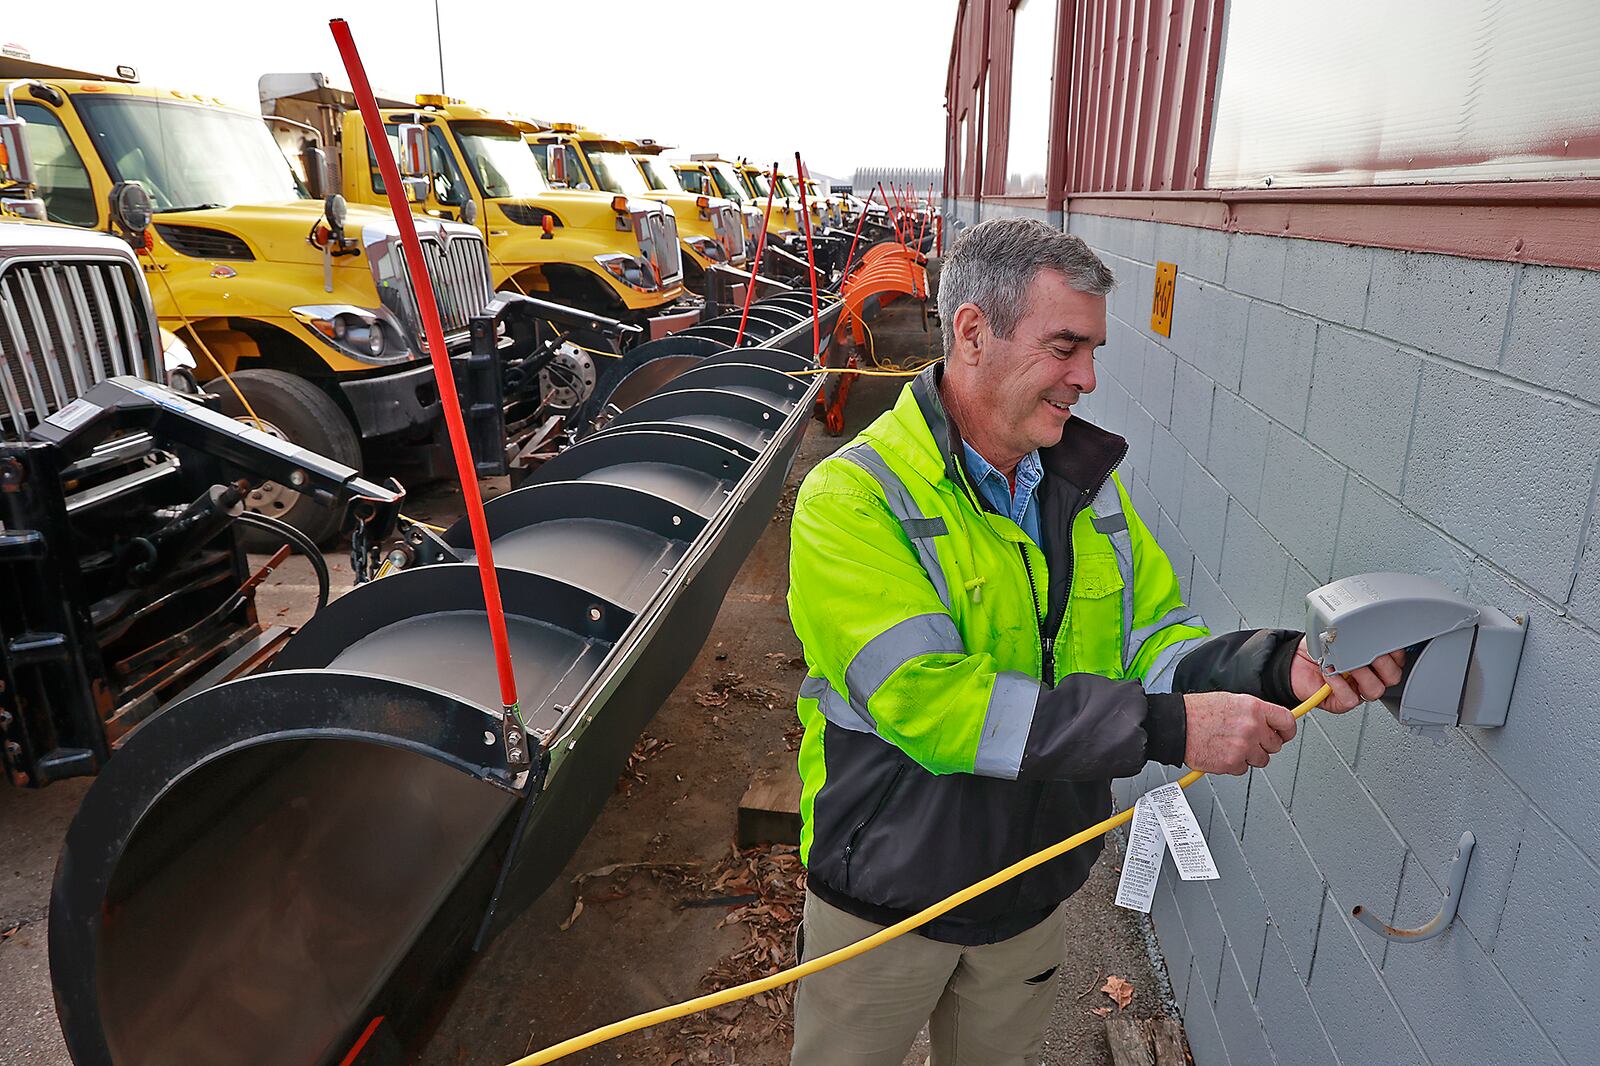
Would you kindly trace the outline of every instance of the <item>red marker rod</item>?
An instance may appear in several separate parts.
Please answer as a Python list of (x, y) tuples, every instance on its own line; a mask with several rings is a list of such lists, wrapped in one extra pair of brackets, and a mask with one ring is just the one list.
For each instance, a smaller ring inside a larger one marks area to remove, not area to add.
[(848, 274), (853, 263), (853, 257), (875, 190), (869, 190), (869, 195), (865, 202), (859, 217), (857, 226), (846, 258), (845, 273)]
[(748, 286), (734, 347), (740, 347), (745, 330), (748, 316), (759, 273), (767, 235), (774, 190), (777, 165), (775, 161), (769, 176), (769, 189), (756, 251), (756, 260), (751, 271), (751, 280)]
[(390, 147), (378, 108), (349, 27), (344, 19), (332, 19), (330, 27), (361, 112), (368, 139), (378, 163), (399, 232), (415, 296), (424, 325), (429, 352), (464, 500), (482, 585), (504, 712), (502, 731), (508, 763), (514, 770), (532, 764), (528, 744), (520, 713), (506, 623), (481, 496), (433, 288), (397, 164)]
[(806, 194), (807, 177), (800, 153), (796, 152), (795, 156), (801, 204), (801, 216), (806, 239), (807, 258), (810, 281), (813, 325), (813, 336), (812, 357), (817, 358), (820, 354), (820, 328), (819, 305), (812, 233)]

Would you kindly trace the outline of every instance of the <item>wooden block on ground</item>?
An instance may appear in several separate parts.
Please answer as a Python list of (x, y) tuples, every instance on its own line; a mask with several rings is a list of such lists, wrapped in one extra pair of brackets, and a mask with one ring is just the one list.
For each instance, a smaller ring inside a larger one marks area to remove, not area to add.
[(1167, 1017), (1154, 1018), (1108, 1018), (1105, 1023), (1106, 1035), (1114, 1066), (1185, 1066), (1187, 1060), (1184, 1037), (1181, 1028), (1175, 1020)]
[(748, 847), (762, 842), (797, 845), (800, 841), (801, 823), (800, 810), (801, 781), (796, 766), (791, 765), (782, 768), (757, 771), (739, 805), (737, 831), (738, 847)]

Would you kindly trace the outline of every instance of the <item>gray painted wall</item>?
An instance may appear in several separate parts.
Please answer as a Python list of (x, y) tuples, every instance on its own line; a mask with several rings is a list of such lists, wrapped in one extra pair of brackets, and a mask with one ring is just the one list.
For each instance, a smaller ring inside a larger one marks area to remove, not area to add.
[[(1122, 473), (1137, 508), (1169, 554), (1188, 596), (1216, 631), (1244, 625), (1303, 628), (1305, 592), (1339, 575), (1385, 569), (1415, 571), (1530, 622), (1507, 726), (1452, 730), (1442, 746), (1411, 736), (1378, 704), (1339, 717), (1315, 711), (1272, 765), (1239, 778), (1207, 778), (1188, 791), (1223, 876), (1219, 882), (1179, 882), (1168, 863), (1152, 914), (1198, 1064), (1594, 1063), (1600, 1043), (1600, 606), (1600, 274), (1073, 214), (1068, 227), (1099, 251), (1121, 280), (1110, 299), (1110, 333), (1084, 413), (1132, 442)], [(1437, 910), (1445, 870), (1463, 828), (1478, 837), (1456, 925), (1424, 944), (1390, 944), (1348, 918), (1357, 903), (1396, 925), (1417, 925)], [(1149, 330), (1154, 262), (1173, 261), (1180, 269), (1170, 340)], [(1115, 789), (1121, 805), (1176, 773), (1154, 766)]]

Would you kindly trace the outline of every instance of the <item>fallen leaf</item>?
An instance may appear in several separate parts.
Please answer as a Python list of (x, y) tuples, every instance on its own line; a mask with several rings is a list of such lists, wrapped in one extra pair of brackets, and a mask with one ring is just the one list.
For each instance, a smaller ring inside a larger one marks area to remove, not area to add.
[(1135, 989), (1132, 983), (1117, 975), (1109, 975), (1100, 990), (1111, 998), (1116, 1004), (1119, 1009), (1125, 1009), (1131, 1001), (1134, 995)]
[(570, 929), (584, 909), (584, 898), (580, 896), (576, 898), (574, 907), (569, 917), (559, 924), (560, 930), (564, 932)]
[(1108, 1017), (1112, 1011), (1112, 1007), (1097, 1007), (1095, 1008), (1090, 1008), (1090, 1013), (1102, 1018)]

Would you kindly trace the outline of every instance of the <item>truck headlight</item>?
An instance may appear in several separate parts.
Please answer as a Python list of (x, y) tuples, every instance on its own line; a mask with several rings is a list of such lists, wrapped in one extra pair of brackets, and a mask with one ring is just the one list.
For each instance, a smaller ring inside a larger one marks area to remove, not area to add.
[(703, 258), (719, 262), (724, 261), (727, 257), (725, 249), (715, 238), (703, 236), (686, 237), (684, 242)]
[(347, 305), (313, 305), (291, 308), (292, 312), (299, 321), (342, 353), (363, 361), (381, 360), (386, 362), (405, 357), (407, 353), (402, 334), (394, 324), (385, 321), (385, 315), (361, 308)]
[(622, 283), (639, 291), (652, 291), (645, 269), (637, 258), (621, 253), (612, 253), (594, 257), (597, 264)]

